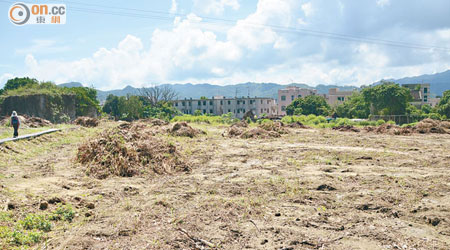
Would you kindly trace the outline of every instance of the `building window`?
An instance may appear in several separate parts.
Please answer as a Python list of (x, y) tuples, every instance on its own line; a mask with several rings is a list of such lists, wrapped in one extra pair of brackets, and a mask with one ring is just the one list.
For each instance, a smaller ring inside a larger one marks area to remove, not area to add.
[(245, 101), (243, 101), (243, 104), (245, 104)]
[(182, 105), (183, 106), (185, 106), (185, 102), (183, 100)]
[(220, 103), (220, 105), (223, 105), (223, 100), (221, 100)]
[(267, 100), (267, 104), (270, 104), (270, 100)]
[(228, 113), (232, 112), (231, 111), (231, 109), (228, 109)]
[(260, 104), (263, 104), (263, 100), (259, 101), (262, 103)]
[(286, 111), (286, 106), (282, 106), (281, 109), (282, 111)]
[(247, 110), (243, 109), (243, 113), (246, 113), (246, 111)]
[(188, 105), (191, 106), (192, 106), (192, 102), (188, 102)]
[(228, 101), (228, 105), (231, 105), (231, 101), (229, 99)]
[(427, 93), (428, 91), (428, 89), (426, 88), (424, 88), (424, 93)]
[(286, 96), (281, 96), (281, 101), (286, 101)]
[(206, 106), (206, 101), (203, 101), (203, 105)]
[(212, 100), (208, 103), (211, 105), (213, 105), (213, 101)]
[(201, 101), (198, 101), (198, 106), (201, 106)]
[(294, 95), (292, 95), (291, 98), (292, 102), (295, 98)]
[(213, 110), (211, 108), (210, 111), (211, 115), (213, 112)]
[(298, 95), (298, 98), (301, 98), (302, 96), (303, 95)]
[(178, 107), (178, 102), (176, 102), (175, 105), (176, 106)]
[(203, 109), (203, 114), (206, 114), (206, 109)]
[(260, 113), (263, 113), (263, 109), (262, 108)]
[(424, 98), (424, 102), (427, 102), (427, 98), (428, 98), (425, 94)]
[(241, 104), (240, 103), (239, 99), (238, 101), (237, 99), (237, 105)]

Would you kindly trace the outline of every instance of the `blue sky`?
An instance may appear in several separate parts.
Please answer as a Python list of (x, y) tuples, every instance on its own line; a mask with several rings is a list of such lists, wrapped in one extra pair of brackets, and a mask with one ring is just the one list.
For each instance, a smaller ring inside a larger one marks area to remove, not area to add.
[[(415, 0), (244, 0), (173, 0), (159, 1), (83, 0), (63, 1), (67, 6), (67, 23), (63, 25), (35, 25), (15, 26), (8, 20), (7, 13), (14, 0), (0, 0), (0, 11), (4, 16), (0, 21), (0, 88), (10, 77), (27, 76), (58, 83), (76, 81), (105, 90), (121, 88), (129, 84), (138, 87), (161, 83), (211, 83), (223, 85), (244, 82), (275, 82), (284, 84), (295, 82), (311, 84), (364, 85), (382, 79), (436, 73), (450, 69), (450, 40), (450, 0), (419, 1)], [(54, 3), (59, 1), (32, 1), (40, 3)]]

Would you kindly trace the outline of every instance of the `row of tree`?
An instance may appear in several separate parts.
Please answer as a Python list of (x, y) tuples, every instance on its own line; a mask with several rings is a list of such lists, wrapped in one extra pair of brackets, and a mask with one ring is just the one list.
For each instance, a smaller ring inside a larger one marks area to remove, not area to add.
[(360, 92), (356, 92), (343, 103), (335, 107), (330, 107), (327, 103), (324, 97), (312, 95), (294, 100), (286, 109), (287, 115), (307, 115), (312, 114), (325, 116), (334, 115), (339, 117), (354, 118), (367, 118), (371, 115), (409, 115), (415, 117), (419, 120), (428, 117), (450, 119), (450, 90), (445, 91), (439, 103), (435, 108), (428, 105), (422, 105), (421, 110), (410, 104), (412, 97), (409, 89), (402, 87), (397, 84), (389, 82), (384, 83), (373, 87), (365, 88)]
[(140, 89), (140, 96), (123, 96), (119, 97), (114, 95), (109, 95), (103, 107), (103, 111), (116, 119), (132, 121), (143, 118), (157, 118), (166, 120), (170, 120), (173, 116), (182, 114), (172, 105), (172, 101), (177, 98), (177, 93), (171, 88), (167, 86), (159, 87), (158, 85), (153, 87)]

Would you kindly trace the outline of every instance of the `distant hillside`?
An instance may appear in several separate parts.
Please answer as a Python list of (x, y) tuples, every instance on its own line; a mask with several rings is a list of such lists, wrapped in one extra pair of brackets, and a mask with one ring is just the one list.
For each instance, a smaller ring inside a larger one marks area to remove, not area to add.
[[(277, 98), (278, 90), (287, 86), (273, 83), (246, 83), (222, 86), (209, 84), (192, 84), (189, 83), (185, 84), (164, 84), (160, 86), (170, 85), (179, 95), (179, 99), (188, 98), (198, 98), (205, 96), (209, 98), (213, 96), (224, 96), (228, 97), (241, 96), (248, 96), (268, 97)], [(128, 86), (121, 90), (98, 91), (98, 99), (103, 102), (109, 94), (120, 96), (139, 94), (139, 89), (130, 86)], [(306, 84), (293, 83), (291, 84), (299, 87), (313, 89), (313, 88), (317, 89), (319, 93), (323, 94), (328, 93), (329, 88), (338, 88), (342, 90), (351, 90), (358, 87), (352, 86), (322, 85), (312, 87)]]
[(77, 82), (71, 82), (67, 83), (59, 84), (58, 86), (62, 87), (66, 87), (70, 88), (75, 87), (83, 87), (83, 85), (81, 83)]
[[(442, 95), (445, 90), (450, 90), (450, 70), (447, 70), (447, 71), (440, 73), (429, 75), (422, 75), (413, 77), (409, 77), (398, 79), (388, 79), (385, 81), (392, 81), (399, 84), (404, 84), (425, 83), (429, 83), (430, 85), (431, 93), (438, 95)], [(375, 83), (373, 84), (379, 84), (379, 82)]]

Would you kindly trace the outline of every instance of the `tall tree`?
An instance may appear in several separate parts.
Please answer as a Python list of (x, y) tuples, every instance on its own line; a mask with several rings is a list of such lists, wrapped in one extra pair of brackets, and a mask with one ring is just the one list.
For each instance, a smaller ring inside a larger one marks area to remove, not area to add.
[(446, 120), (450, 118), (450, 90), (448, 90), (444, 92), (442, 97), (437, 107), (438, 113), (443, 116), (446, 116)]
[(385, 82), (382, 84), (374, 87), (366, 88), (362, 90), (362, 94), (366, 102), (370, 104), (374, 114), (389, 115), (402, 115), (406, 113), (406, 108), (408, 107), (408, 103), (412, 100), (412, 97), (409, 89), (402, 87), (397, 84), (390, 82)]
[(147, 88), (141, 88), (139, 91), (141, 96), (145, 99), (146, 99), (145, 104), (147, 105), (156, 106), (162, 103), (166, 103), (175, 100), (178, 96), (177, 92), (173, 90), (174, 89), (169, 86), (165, 85), (166, 86), (155, 86)]
[(365, 101), (364, 97), (361, 93), (355, 92), (344, 103), (336, 107), (336, 112), (339, 117), (356, 118), (367, 118), (370, 114), (370, 104), (369, 104)]
[(330, 107), (327, 103), (324, 97), (315, 95), (311, 95), (303, 98), (298, 98), (293, 101), (286, 109), (286, 113), (289, 115), (302, 115), (300, 114), (307, 115), (311, 114), (318, 115), (328, 115), (330, 111)]

